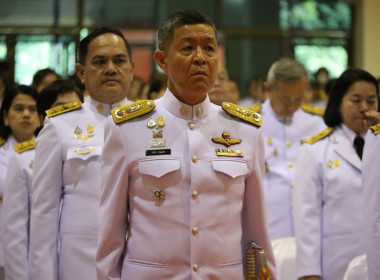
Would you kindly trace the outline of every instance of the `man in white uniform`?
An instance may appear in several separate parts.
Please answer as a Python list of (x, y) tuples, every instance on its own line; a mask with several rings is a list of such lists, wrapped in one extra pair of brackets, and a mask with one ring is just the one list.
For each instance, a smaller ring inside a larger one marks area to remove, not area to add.
[(36, 150), (32, 189), (31, 230), (30, 250), (31, 254), (31, 279), (36, 280), (51, 280), (96, 279), (95, 257), (97, 242), (97, 228), (98, 212), (101, 189), (101, 179), (100, 156), (103, 148), (104, 125), (110, 110), (120, 105), (129, 104), (125, 98), (133, 77), (133, 66), (130, 47), (120, 31), (103, 28), (91, 33), (81, 41), (79, 49), (79, 61), (76, 65), (76, 71), (79, 78), (85, 85), (90, 97), (89, 101), (83, 104), (75, 103), (63, 107), (55, 112), (51, 111), (36, 141)]
[(248, 244), (255, 242), (263, 248), (269, 263), (261, 271), (267, 279), (276, 279), (274, 260), (266, 225), (266, 215), (262, 182), (264, 171), (264, 146), (260, 127), (261, 115), (227, 102), (222, 107), (211, 104), (207, 94), (216, 79), (218, 63), (216, 29), (209, 19), (194, 11), (179, 11), (169, 16), (161, 25), (158, 32), (159, 48), (155, 53), (155, 59), (160, 68), (168, 75), (168, 88), (163, 97), (155, 101), (142, 101), (114, 110), (106, 125), (104, 150), (102, 155), (103, 187), (100, 209), (98, 250), (97, 257), (98, 279), (154, 279), (158, 280), (223, 279), (244, 280), (244, 255)]

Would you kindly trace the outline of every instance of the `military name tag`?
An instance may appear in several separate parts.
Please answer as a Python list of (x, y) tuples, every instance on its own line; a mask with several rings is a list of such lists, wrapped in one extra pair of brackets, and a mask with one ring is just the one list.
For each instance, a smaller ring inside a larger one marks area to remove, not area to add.
[(171, 149), (159, 149), (157, 150), (146, 150), (146, 156), (165, 155), (170, 155), (171, 153)]
[(223, 149), (215, 149), (217, 156), (221, 156), (234, 157), (244, 157), (243, 152), (242, 150)]

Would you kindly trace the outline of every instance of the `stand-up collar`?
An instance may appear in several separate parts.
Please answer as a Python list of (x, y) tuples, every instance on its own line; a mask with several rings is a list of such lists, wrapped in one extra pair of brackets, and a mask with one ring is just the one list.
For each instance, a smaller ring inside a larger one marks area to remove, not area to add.
[(209, 99), (208, 94), (204, 101), (195, 105), (191, 106), (184, 103), (180, 101), (171, 93), (169, 89), (167, 89), (164, 95), (161, 99), (162, 99), (162, 103), (166, 110), (178, 117), (183, 119), (188, 120), (196, 121), (208, 115), (211, 109), (211, 103)]
[(104, 116), (109, 116), (111, 110), (121, 106), (123, 106), (131, 103), (132, 102), (126, 99), (126, 98), (118, 102), (111, 104), (102, 103), (95, 100), (90, 97), (85, 103), (89, 105), (88, 107), (93, 111), (93, 112), (98, 113)]

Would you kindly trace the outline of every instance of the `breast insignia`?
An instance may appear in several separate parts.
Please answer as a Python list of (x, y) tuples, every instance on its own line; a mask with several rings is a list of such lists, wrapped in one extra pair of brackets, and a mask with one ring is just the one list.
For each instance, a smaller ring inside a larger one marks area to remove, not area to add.
[(111, 110), (111, 112), (114, 122), (117, 124), (121, 123), (148, 113), (152, 111), (155, 107), (155, 105), (154, 101), (150, 100), (141, 100), (131, 104), (118, 108)]
[(371, 131), (372, 130), (375, 135), (379, 133), (380, 133), (380, 124), (377, 124), (370, 127)]
[(262, 109), (262, 105), (260, 104), (255, 104), (249, 107), (248, 108), (248, 109), (257, 113), (260, 113)]
[(58, 106), (48, 110), (46, 110), (46, 113), (49, 118), (54, 116), (62, 114), (68, 112), (72, 111), (81, 107), (82, 103), (80, 102), (74, 102), (70, 103)]
[(221, 138), (212, 138), (212, 142), (222, 144), (228, 147), (232, 145), (239, 144), (243, 141), (241, 139), (231, 138), (230, 139), (230, 134), (227, 132), (223, 132)]
[(323, 108), (318, 107), (306, 104), (302, 104), (301, 106), (302, 110), (310, 114), (316, 115), (323, 116), (325, 111)]
[(14, 147), (17, 152), (17, 153), (21, 153), (28, 150), (34, 149), (35, 145), (35, 139), (33, 139), (31, 140), (25, 141), (14, 145)]
[(227, 102), (223, 102), (222, 105), (223, 110), (229, 114), (245, 121), (254, 125), (258, 127), (261, 127), (262, 121), (262, 116), (256, 112), (234, 104), (232, 103)]
[(307, 143), (312, 144), (326, 137), (332, 133), (333, 129), (333, 128), (330, 127), (306, 140), (302, 140), (301, 142), (303, 143)]

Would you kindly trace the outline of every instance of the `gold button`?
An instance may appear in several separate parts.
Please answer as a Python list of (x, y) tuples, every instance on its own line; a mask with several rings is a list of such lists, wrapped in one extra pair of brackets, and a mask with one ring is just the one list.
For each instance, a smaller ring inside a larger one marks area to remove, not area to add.
[(99, 104), (97, 107), (98, 112), (99, 111), (102, 111), (103, 109), (103, 105)]
[(291, 182), (291, 188), (294, 188), (295, 184), (294, 182)]
[(192, 156), (192, 161), (195, 163), (197, 160), (197, 156), (193, 155), (195, 156)]
[(6, 146), (8, 145), (4, 146), (4, 150), (8, 150), (8, 146)]
[(192, 196), (195, 200), (198, 196), (198, 195), (197, 191), (193, 191)]
[(288, 167), (291, 167), (289, 168), (293, 167), (293, 162), (290, 161), (287, 163)]
[(192, 131), (195, 127), (195, 125), (194, 124), (190, 124), (189, 126)]
[(272, 145), (273, 143), (272, 139), (271, 138), (270, 136), (267, 141), (268, 145)]
[(204, 108), (201, 107), (197, 108), (196, 113), (197, 117), (201, 117), (203, 114), (203, 109)]
[(289, 141), (286, 141), (286, 146), (289, 147), (291, 146), (291, 141), (287, 140)]
[(193, 271), (197, 272), (199, 269), (198, 265), (194, 264), (196, 265), (193, 265)]
[(197, 227), (193, 227), (192, 230), (192, 234), (195, 235), (198, 233), (198, 228)]

